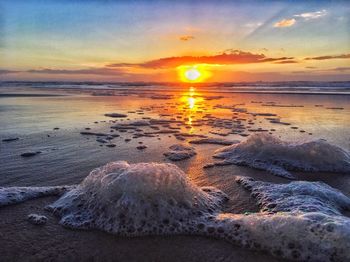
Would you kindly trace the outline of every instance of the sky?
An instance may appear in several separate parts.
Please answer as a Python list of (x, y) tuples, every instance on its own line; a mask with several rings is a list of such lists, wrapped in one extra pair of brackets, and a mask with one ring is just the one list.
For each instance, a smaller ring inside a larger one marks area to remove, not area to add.
[(278, 81), (308, 80), (313, 81), (345, 81), (350, 79), (350, 1), (221, 1), (156, 1), (58, 0), (54, 1), (14, 0), (0, 0), (0, 80), (63, 81), (111, 81), (132, 82), (136, 81), (169, 82), (182, 81), (181, 75), (188, 68), (199, 68), (201, 73), (206, 76), (202, 80), (207, 82)]

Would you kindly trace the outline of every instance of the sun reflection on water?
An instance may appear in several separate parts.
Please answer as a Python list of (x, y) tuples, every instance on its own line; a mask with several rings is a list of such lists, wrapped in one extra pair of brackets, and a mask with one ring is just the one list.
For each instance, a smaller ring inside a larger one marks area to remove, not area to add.
[(191, 97), (188, 98), (189, 109), (193, 109), (195, 106), (195, 98)]
[(185, 115), (186, 125), (188, 128), (190, 133), (192, 133), (195, 131), (195, 127), (193, 125), (193, 121), (195, 120), (197, 112), (199, 109), (200, 104), (203, 100), (203, 97), (198, 93), (194, 87), (190, 87), (188, 91), (184, 93), (182, 97), (181, 98), (181, 102), (182, 102)]

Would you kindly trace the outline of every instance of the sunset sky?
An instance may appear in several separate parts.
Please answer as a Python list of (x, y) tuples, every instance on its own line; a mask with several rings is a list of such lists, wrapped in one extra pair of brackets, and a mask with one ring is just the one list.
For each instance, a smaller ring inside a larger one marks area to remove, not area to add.
[(243, 81), (318, 80), (350, 80), (350, 1), (175, 1), (77, 1), (57, 1), (5, 0), (0, 2), (0, 80), (131, 81), (149, 81), (174, 82), (179, 81), (180, 66), (199, 66), (209, 74), (205, 81), (212, 82)]

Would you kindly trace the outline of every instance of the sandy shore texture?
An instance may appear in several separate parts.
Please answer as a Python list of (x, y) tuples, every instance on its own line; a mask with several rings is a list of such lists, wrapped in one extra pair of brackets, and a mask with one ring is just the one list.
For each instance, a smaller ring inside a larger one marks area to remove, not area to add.
[[(67, 229), (58, 224), (58, 219), (43, 209), (46, 205), (52, 203), (56, 198), (52, 196), (40, 199), (33, 200), (20, 204), (6, 207), (1, 209), (0, 216), (0, 244), (1, 256), (0, 261), (233, 261), (240, 262), (253, 261), (272, 262), (281, 260), (260, 252), (256, 252), (240, 248), (221, 240), (195, 236), (155, 236), (131, 238), (120, 237), (97, 231), (87, 231)], [(33, 225), (26, 220), (28, 213), (42, 214), (48, 217), (48, 224), (41, 226)]]

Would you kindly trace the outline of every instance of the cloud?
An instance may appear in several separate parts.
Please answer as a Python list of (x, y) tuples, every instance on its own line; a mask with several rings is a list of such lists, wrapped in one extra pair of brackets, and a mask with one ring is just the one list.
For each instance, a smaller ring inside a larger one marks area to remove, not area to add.
[(341, 54), (339, 55), (328, 55), (324, 56), (312, 57), (305, 58), (305, 60), (321, 60), (338, 59), (348, 59), (350, 58), (350, 54)]
[(261, 22), (256, 22), (254, 23), (248, 23), (244, 25), (245, 27), (250, 28), (254, 28), (252, 29), (259, 27), (263, 25), (263, 23)]
[(338, 67), (334, 68), (327, 71), (332, 71), (343, 72), (350, 71), (350, 67)]
[(281, 28), (286, 27), (290, 27), (294, 25), (295, 25), (298, 20), (306, 21), (320, 18), (326, 15), (327, 13), (327, 12), (324, 8), (323, 10), (312, 12), (307, 12), (299, 14), (297, 14), (293, 16), (295, 18), (289, 18), (283, 19), (275, 23), (274, 26), (275, 27)]
[(179, 40), (184, 41), (186, 41), (193, 40), (195, 37), (191, 35), (187, 35), (179, 37)]
[(293, 57), (285, 57), (271, 58), (267, 57), (263, 54), (255, 54), (250, 52), (246, 52), (239, 50), (226, 50), (226, 51), (216, 55), (204, 56), (187, 56), (169, 57), (163, 58), (147, 61), (143, 63), (132, 64), (128, 63), (116, 63), (107, 65), (107, 67), (115, 68), (126, 67), (137, 67), (158, 69), (161, 68), (174, 68), (181, 65), (204, 64), (213, 64), (228, 65), (239, 64), (260, 63), (269, 62), (284, 61), (293, 59)]
[(285, 60), (283, 61), (278, 61), (274, 63), (276, 64), (294, 64), (299, 62), (295, 60)]
[(10, 70), (4, 69), (0, 69), (0, 75), (2, 75), (14, 73), (18, 73), (20, 71)]
[(284, 19), (279, 21), (274, 24), (274, 27), (288, 27), (293, 26), (296, 22), (297, 21), (293, 18), (289, 19)]
[(76, 70), (62, 69), (55, 69), (45, 68), (43, 69), (37, 69), (27, 70), (26, 72), (30, 73), (47, 74), (56, 74), (77, 75), (113, 75), (111, 76), (119, 75), (125, 73), (125, 72), (119, 69), (103, 68), (80, 69)]
[(326, 10), (319, 10), (321, 11), (312, 12), (308, 12), (295, 15), (293, 16), (296, 17), (303, 18), (305, 20), (316, 19), (324, 16), (328, 13), (327, 12)]
[[(345, 73), (349, 71), (350, 71), (350, 67), (340, 67), (330, 68), (322, 69), (318, 69), (315, 67), (314, 67), (315, 69), (314, 70), (302, 71), (293, 71), (291, 72), (297, 74), (310, 72), (315, 73), (336, 72)], [(312, 69), (312, 67), (311, 67), (307, 67), (305, 68)]]

